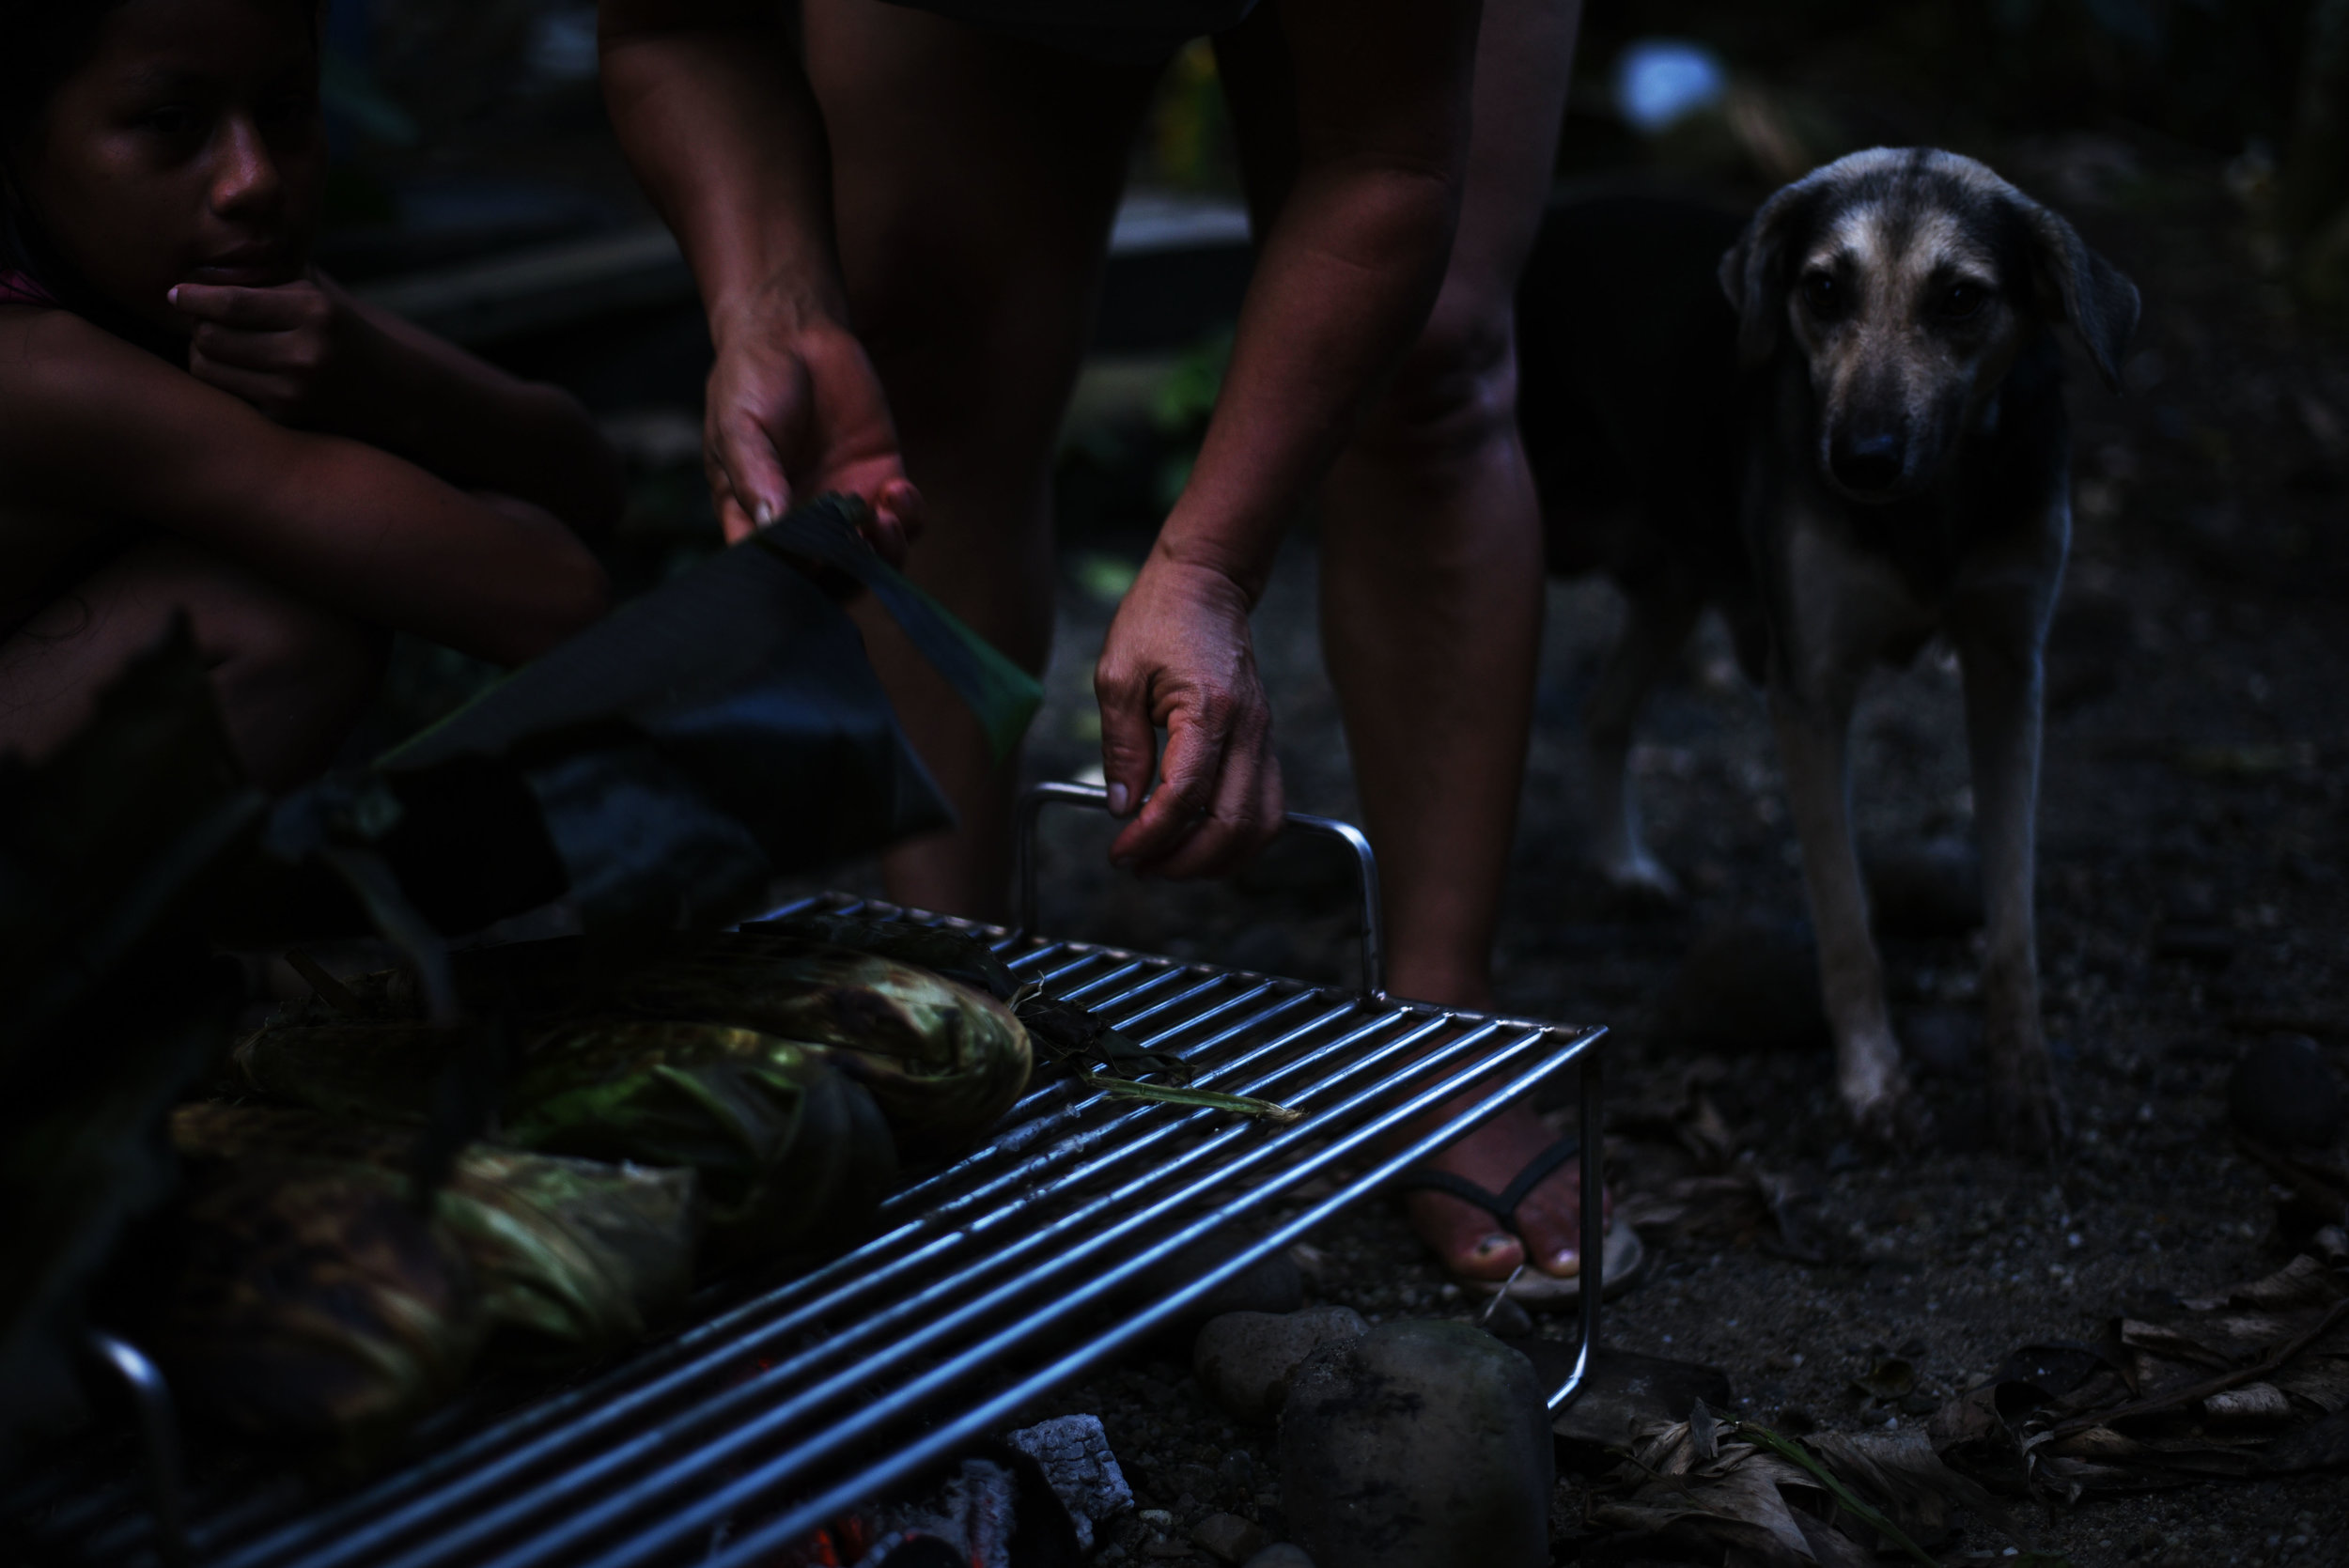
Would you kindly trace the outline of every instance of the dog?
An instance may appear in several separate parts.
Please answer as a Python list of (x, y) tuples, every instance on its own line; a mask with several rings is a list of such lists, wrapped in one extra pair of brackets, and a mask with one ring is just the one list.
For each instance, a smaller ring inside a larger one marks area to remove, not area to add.
[(1551, 209), (1518, 294), (1519, 411), (1554, 571), (1605, 570), (1626, 592), (1629, 613), (1586, 713), (1599, 866), (1611, 882), (1669, 897), (1672, 880), (1643, 846), (1626, 764), (1640, 702), (1708, 605), (1723, 613), (1745, 671), (1766, 689), (1800, 848), (1842, 1099), (1863, 1132), (1889, 1141), (1919, 1126), (1889, 1013), (1849, 816), (1847, 734), (1858, 690), (1875, 662), (1905, 663), (1939, 635), (1960, 660), (1985, 896), (1984, 1032), (1992, 1128), (2010, 1148), (2050, 1151), (2066, 1132), (2040, 1028), (2032, 889), (2045, 639), (2069, 551), (2069, 445), (2059, 328), (2068, 326), (2109, 386), (2139, 318), (2138, 290), (2063, 221), (1976, 161), (1937, 149), (1876, 149), (1846, 156), (1778, 191), (1748, 220), (1658, 197), (1594, 198)]

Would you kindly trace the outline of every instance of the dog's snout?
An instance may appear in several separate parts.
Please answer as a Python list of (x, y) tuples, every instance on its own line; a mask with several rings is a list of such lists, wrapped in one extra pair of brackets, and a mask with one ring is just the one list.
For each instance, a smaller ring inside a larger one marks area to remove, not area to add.
[(1881, 493), (1896, 486), (1905, 470), (1905, 445), (1896, 434), (1882, 431), (1856, 432), (1839, 431), (1831, 443), (1830, 461), (1834, 476), (1846, 489), (1859, 494)]

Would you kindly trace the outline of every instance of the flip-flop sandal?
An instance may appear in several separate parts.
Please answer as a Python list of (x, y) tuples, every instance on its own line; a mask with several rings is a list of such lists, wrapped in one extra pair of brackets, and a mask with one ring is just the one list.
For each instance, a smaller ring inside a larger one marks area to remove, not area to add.
[[(1499, 1194), (1457, 1175), (1430, 1166), (1418, 1166), (1398, 1175), (1393, 1184), (1394, 1191), (1432, 1190), (1461, 1200), (1485, 1212), (1524, 1245), (1525, 1239), (1517, 1223), (1517, 1210), (1535, 1188), (1581, 1151), (1579, 1136), (1567, 1135), (1534, 1157)], [(1507, 1281), (1460, 1279), (1458, 1282), (1487, 1295), (1505, 1295), (1530, 1308), (1554, 1308), (1579, 1302), (1581, 1293), (1580, 1276), (1555, 1277), (1532, 1265), (1529, 1263)], [(1635, 1229), (1626, 1223), (1607, 1231), (1602, 1250), (1603, 1299), (1611, 1299), (1636, 1283), (1644, 1267), (1647, 1253)]]

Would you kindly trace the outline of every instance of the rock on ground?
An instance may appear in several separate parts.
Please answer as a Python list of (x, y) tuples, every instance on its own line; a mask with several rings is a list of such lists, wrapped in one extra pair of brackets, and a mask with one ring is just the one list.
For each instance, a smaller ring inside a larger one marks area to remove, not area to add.
[(1315, 1568), (1312, 1559), (1300, 1548), (1288, 1543), (1281, 1543), (1268, 1547), (1249, 1560), (1244, 1568)]
[(1322, 1345), (1293, 1373), (1280, 1425), (1283, 1498), (1294, 1536), (1316, 1560), (1354, 1568), (1543, 1568), (1549, 1562), (1548, 1513), (1555, 1476), (1551, 1435), (1539, 1379), (1524, 1355), (1467, 1324), (1409, 1320), (1379, 1326), (1364, 1336)]
[(1253, 1522), (1227, 1513), (1208, 1514), (1190, 1530), (1190, 1541), (1223, 1563), (1239, 1564), (1253, 1559), (1267, 1544), (1268, 1538), (1263, 1529)]
[(1202, 1389), (1222, 1408), (1245, 1421), (1270, 1422), (1280, 1411), (1293, 1370), (1322, 1343), (1362, 1336), (1369, 1327), (1353, 1309), (1338, 1305), (1278, 1314), (1260, 1312), (1233, 1312), (1210, 1320), (1200, 1330), (1193, 1346), (1192, 1370)]

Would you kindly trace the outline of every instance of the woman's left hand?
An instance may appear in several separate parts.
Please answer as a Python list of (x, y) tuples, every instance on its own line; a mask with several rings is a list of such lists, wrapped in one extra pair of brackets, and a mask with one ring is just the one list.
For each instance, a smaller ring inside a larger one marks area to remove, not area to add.
[(371, 400), (366, 368), (381, 335), (337, 287), (316, 275), (266, 288), (182, 283), (169, 292), (174, 307), (194, 323), (188, 367), (198, 379), (240, 397), (280, 424), (356, 435), (366, 433)]
[[(1112, 861), (1139, 871), (1176, 877), (1217, 876), (1234, 870), (1260, 850), (1283, 825), (1283, 784), (1270, 741), (1270, 711), (1252, 656), (1247, 595), (1231, 578), (1213, 568), (1182, 561), (1155, 551), (1114, 616), (1094, 679), (1101, 715), (1104, 770), (1114, 815), (1136, 814), (1110, 847)], [(1156, 728), (1167, 730), (1162, 784), (1144, 801), (1157, 764)]]

